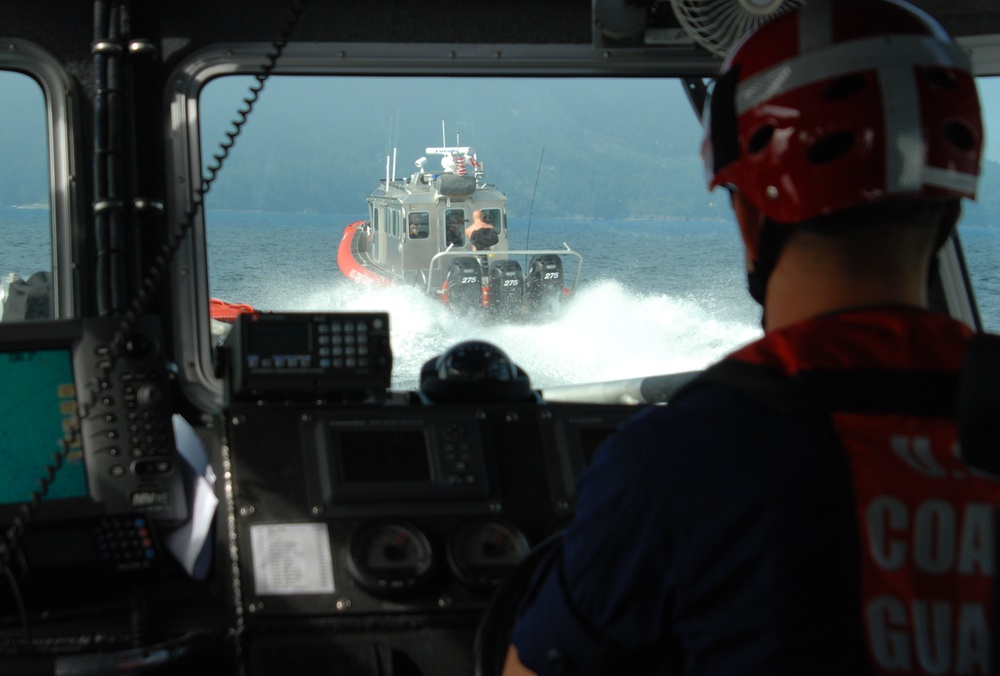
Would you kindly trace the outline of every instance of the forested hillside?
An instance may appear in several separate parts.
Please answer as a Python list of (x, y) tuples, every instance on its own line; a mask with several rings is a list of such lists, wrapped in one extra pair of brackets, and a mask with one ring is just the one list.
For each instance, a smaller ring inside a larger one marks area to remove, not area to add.
[[(508, 194), (511, 216), (667, 219), (730, 218), (724, 192), (707, 193), (699, 152), (701, 129), (679, 82), (663, 79), (359, 78), (281, 78), (270, 79), (207, 201), (212, 209), (365, 214), (365, 196), (375, 189), (395, 151), (397, 177), (409, 175), (429, 145), (473, 145), (486, 168), (486, 178)], [(0, 165), (0, 206), (45, 203), (48, 198), (44, 104), (38, 85), (22, 74), (0, 74), (0, 143), (6, 161)], [(246, 94), (250, 78), (234, 77), (210, 82), (202, 98), (202, 154), (213, 154)], [(990, 225), (1000, 223), (1000, 164), (989, 160), (984, 164), (979, 203), (967, 205), (964, 223)], [(430, 157), (427, 168), (436, 168), (437, 158)]]

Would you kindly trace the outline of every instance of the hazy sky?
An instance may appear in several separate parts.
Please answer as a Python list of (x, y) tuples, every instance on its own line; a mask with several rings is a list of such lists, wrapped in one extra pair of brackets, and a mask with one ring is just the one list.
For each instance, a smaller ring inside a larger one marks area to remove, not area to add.
[(982, 106), (984, 113), (984, 124), (986, 128), (986, 158), (992, 160), (1000, 160), (1000, 77), (978, 78)]
[[(509, 214), (524, 215), (533, 207), (549, 215), (616, 215), (641, 217), (666, 211), (654, 199), (675, 196), (674, 205), (693, 196), (703, 204), (709, 200), (699, 154), (701, 127), (679, 81), (670, 79), (333, 76), (276, 76), (268, 81), (207, 204), (212, 208), (294, 211), (299, 204), (305, 210), (344, 214), (366, 209), (364, 200), (395, 161), (394, 178), (407, 177), (415, 171), (414, 161), (427, 154), (427, 171), (440, 170), (440, 158), (425, 152), (430, 146), (472, 146), (485, 166), (487, 179), (509, 195)], [(229, 127), (252, 79), (243, 75), (210, 81), (200, 96), (203, 156), (210, 155)]]
[[(454, 143), (454, 131), (461, 131), (463, 144), (469, 145), (477, 143), (476, 116), (486, 119), (490, 107), (498, 103), (496, 91), (506, 89), (502, 79), (476, 78), (461, 80), (454, 78), (423, 78), (411, 81), (417, 84), (403, 94), (399, 88), (404, 78), (381, 78), (382, 86), (371, 86), (375, 78), (327, 78), (328, 85), (321, 87), (310, 84), (317, 110), (327, 110), (332, 119), (341, 107), (360, 112), (379, 129), (379, 140), (383, 146), (388, 145), (391, 136), (405, 144), (409, 137), (432, 135), (432, 139), (409, 141), (414, 146), (439, 141), (441, 120), (448, 126), (449, 144)], [(648, 102), (650, 93), (658, 84), (669, 93), (674, 83), (652, 83), (647, 79), (589, 80), (587, 79), (537, 79), (538, 87), (526, 89), (529, 96), (539, 95), (558, 107), (561, 89), (569, 92), (590, 91), (592, 103), (606, 109), (606, 103), (613, 102), (625, 111)], [(210, 83), (203, 94), (202, 102), (210, 130), (221, 134), (231, 118), (233, 108), (245, 94), (247, 78), (230, 78)], [(986, 159), (1000, 160), (1000, 77), (978, 78), (986, 128)], [(261, 106), (277, 105), (283, 99), (288, 100), (284, 91), (272, 92), (273, 87), (295, 89), (294, 78), (287, 78), (283, 84), (269, 83), (262, 97)], [(453, 98), (444, 104), (429, 93), (452, 90)], [(679, 120), (682, 127), (693, 128), (692, 120)], [(628, 121), (628, 114), (619, 117)], [(206, 134), (206, 142), (213, 134)]]
[[(652, 140), (644, 150), (650, 155), (677, 152), (696, 153), (700, 131), (685, 98), (677, 95), (678, 83), (667, 81), (634, 80), (538, 79), (511, 88), (504, 79), (420, 78), (403, 85), (402, 78), (341, 78), (328, 78), (326, 84), (295, 82), (293, 77), (269, 82), (240, 144), (257, 135), (268, 135), (287, 122), (292, 90), (310, 88), (311, 111), (295, 113), (316, 130), (311, 142), (329, 145), (329, 153), (345, 154), (347, 144), (362, 146), (353, 150), (368, 165), (358, 170), (370, 181), (384, 170), (385, 156), (398, 146), (397, 175), (406, 175), (427, 146), (440, 144), (442, 120), (448, 129), (448, 144), (454, 143), (454, 132), (460, 132), (462, 145), (477, 145), (487, 163), (511, 152), (509, 139), (517, 138), (525, 145), (518, 157), (519, 173), (533, 177), (543, 145), (553, 163), (558, 157), (551, 130), (537, 120), (540, 108), (565, 121), (557, 130), (567, 138), (591, 133), (622, 137), (638, 135)], [(39, 183), (39, 188), (28, 192), (46, 194), (44, 103), (38, 85), (22, 74), (0, 71), (0, 146), (8, 159), (16, 159), (4, 179)], [(230, 78), (210, 83), (203, 97), (206, 148), (216, 147), (246, 91), (248, 78)], [(986, 159), (1000, 160), (1000, 78), (978, 78), (986, 127)], [(513, 127), (496, 128), (492, 110), (524, 111)], [(656, 145), (658, 138), (676, 147), (666, 149)], [(27, 157), (39, 157), (40, 163), (18, 160)], [(18, 202), (12, 195), (5, 201)]]

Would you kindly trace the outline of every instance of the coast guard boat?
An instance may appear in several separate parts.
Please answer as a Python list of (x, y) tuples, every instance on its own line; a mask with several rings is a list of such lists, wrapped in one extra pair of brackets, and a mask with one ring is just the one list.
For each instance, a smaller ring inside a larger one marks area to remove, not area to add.
[[(560, 250), (518, 250), (510, 248), (506, 209), (507, 196), (485, 180), (485, 166), (471, 146), (428, 147), (425, 154), (440, 157), (440, 169), (428, 169), (426, 155), (415, 161), (416, 171), (405, 179), (390, 179), (388, 160), (386, 177), (369, 197), (369, 220), (350, 223), (345, 229), (337, 254), (338, 266), (344, 275), (356, 282), (382, 285), (401, 283), (417, 285), (452, 307), (466, 309), (483, 308), (492, 316), (514, 319), (550, 316), (577, 285), (583, 257), (565, 245)], [(465, 232), (477, 210), (496, 235), (496, 242), (485, 248), (475, 246)], [(519, 260), (528, 261), (525, 269)]]

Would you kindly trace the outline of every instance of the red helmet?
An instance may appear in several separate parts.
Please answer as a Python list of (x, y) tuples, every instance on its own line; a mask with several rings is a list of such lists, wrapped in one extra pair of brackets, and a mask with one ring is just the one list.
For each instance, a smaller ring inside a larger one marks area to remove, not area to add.
[(854, 206), (888, 199), (936, 196), (975, 197), (983, 133), (978, 96), (968, 57), (934, 19), (915, 7), (896, 0), (816, 0), (776, 18), (745, 37), (725, 58), (706, 109), (705, 136), (702, 148), (710, 188), (725, 184), (739, 191), (774, 222), (795, 223)]

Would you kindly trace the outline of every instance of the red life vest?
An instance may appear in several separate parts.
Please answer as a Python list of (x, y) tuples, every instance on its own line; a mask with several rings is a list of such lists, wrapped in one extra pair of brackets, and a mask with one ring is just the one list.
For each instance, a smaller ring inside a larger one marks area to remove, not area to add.
[(996, 508), (1000, 501), (1000, 480), (969, 467), (959, 455), (955, 403), (959, 372), (972, 331), (947, 317), (918, 310), (892, 309), (840, 313), (804, 322), (766, 335), (705, 372), (707, 382), (732, 384), (786, 408), (793, 414), (811, 411), (830, 423), (845, 457), (858, 534), (860, 619), (874, 673), (993, 674), (993, 618)]

